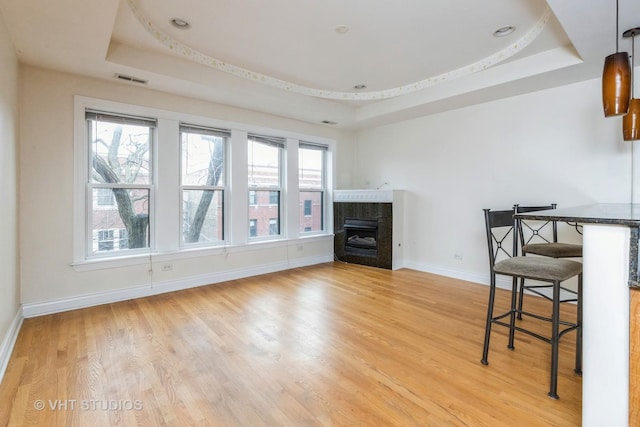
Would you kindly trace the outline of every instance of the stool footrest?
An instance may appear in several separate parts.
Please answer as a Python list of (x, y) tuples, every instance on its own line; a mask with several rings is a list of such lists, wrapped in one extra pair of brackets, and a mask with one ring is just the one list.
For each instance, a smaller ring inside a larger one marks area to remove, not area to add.
[[(514, 325), (513, 329), (520, 332), (527, 334), (545, 342), (551, 344), (552, 342), (552, 338), (547, 337), (517, 325)], [(568, 332), (578, 329), (578, 324), (561, 320), (557, 323), (567, 327), (558, 332), (558, 339)], [(501, 320), (511, 315), (512, 311), (508, 311), (491, 319), (491, 323), (506, 327), (510, 329), (512, 325)], [(552, 319), (547, 317), (524, 311), (514, 310), (513, 313), (520, 314), (548, 322), (552, 322)]]

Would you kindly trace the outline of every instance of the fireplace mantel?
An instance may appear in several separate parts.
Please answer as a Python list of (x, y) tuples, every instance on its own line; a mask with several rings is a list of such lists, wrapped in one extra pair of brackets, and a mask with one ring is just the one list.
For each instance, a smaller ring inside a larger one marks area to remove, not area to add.
[(365, 189), (357, 189), (353, 190), (334, 190), (333, 197), (334, 202), (370, 203), (393, 203), (394, 199), (394, 193), (397, 194), (397, 190), (387, 190)]

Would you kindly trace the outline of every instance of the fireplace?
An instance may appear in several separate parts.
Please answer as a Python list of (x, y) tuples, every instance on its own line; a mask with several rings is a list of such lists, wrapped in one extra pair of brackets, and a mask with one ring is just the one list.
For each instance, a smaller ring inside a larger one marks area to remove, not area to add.
[(348, 254), (376, 258), (378, 253), (378, 219), (373, 219), (346, 218), (343, 226), (345, 233), (345, 253)]
[[(401, 256), (401, 244), (399, 238), (403, 235), (394, 224), (394, 211), (398, 211), (395, 205), (400, 205), (396, 191), (366, 190), (335, 190), (334, 195), (334, 251), (336, 259), (345, 262), (372, 266), (389, 269), (393, 268), (394, 258)], [(394, 244), (394, 238), (399, 240)]]

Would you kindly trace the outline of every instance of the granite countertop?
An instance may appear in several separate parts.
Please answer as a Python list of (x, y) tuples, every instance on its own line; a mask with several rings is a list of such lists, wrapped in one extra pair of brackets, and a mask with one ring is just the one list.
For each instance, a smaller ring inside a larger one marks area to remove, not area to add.
[(556, 220), (568, 222), (591, 223), (621, 225), (636, 227), (640, 227), (640, 204), (593, 204), (588, 205), (533, 212), (528, 212), (516, 214), (516, 218), (547, 220)]
[(640, 222), (640, 204), (594, 204), (588, 205), (540, 211), (520, 213), (515, 215), (516, 218), (539, 220), (556, 220), (566, 222), (571, 222), (589, 224), (605, 224), (626, 226), (631, 228), (629, 263), (629, 274), (628, 283), (631, 288), (640, 289), (640, 265), (639, 258)]

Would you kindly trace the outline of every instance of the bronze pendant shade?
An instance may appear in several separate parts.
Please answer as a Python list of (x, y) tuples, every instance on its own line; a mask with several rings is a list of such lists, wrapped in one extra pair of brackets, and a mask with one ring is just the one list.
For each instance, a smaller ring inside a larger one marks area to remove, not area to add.
[(617, 52), (606, 57), (603, 71), (602, 82), (602, 94), (604, 113), (605, 117), (609, 117), (626, 114), (628, 111), (631, 94), (631, 69), (628, 52)]
[(632, 97), (630, 101), (628, 113), (623, 118), (623, 139), (626, 141), (634, 141), (640, 139), (640, 99), (633, 98), (634, 93), (635, 61), (635, 36), (640, 33), (640, 27), (628, 30), (623, 33), (623, 37), (632, 37), (632, 53), (631, 51), (632, 58), (631, 67), (632, 71), (631, 92)]
[(605, 58), (602, 80), (602, 96), (604, 113), (605, 117), (617, 116), (627, 114), (631, 95), (631, 69), (629, 56), (627, 52), (619, 52), (619, 0), (616, 0), (616, 53), (610, 55)]
[(628, 114), (623, 117), (623, 139), (626, 141), (634, 141), (640, 139), (640, 99), (633, 98), (630, 102)]

